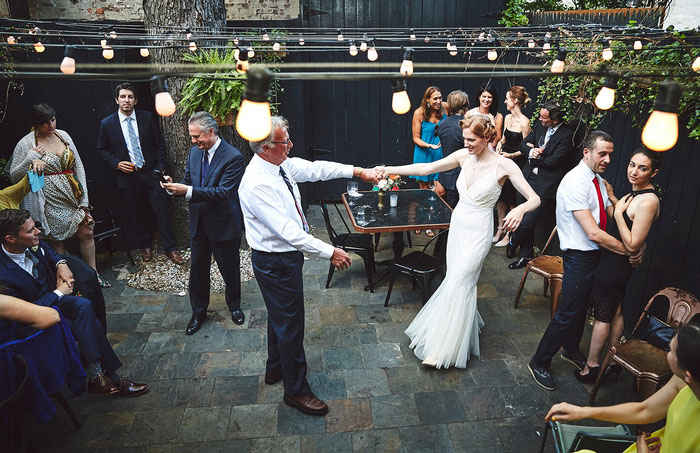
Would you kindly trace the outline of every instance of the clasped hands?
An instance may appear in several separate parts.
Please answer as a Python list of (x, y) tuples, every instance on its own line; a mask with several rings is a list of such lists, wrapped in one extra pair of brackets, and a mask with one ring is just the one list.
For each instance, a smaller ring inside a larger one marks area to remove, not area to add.
[(57, 266), (57, 271), (56, 276), (57, 284), (56, 289), (65, 295), (72, 294), (74, 290), (74, 282), (75, 282), (73, 274), (69, 267), (66, 263), (62, 263)]

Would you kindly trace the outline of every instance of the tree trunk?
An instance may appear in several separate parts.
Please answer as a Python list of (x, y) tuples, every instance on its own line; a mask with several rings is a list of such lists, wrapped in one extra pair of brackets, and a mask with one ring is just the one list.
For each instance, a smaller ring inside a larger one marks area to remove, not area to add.
[[(150, 57), (154, 70), (165, 67), (169, 64), (180, 63), (183, 53), (188, 51), (185, 30), (190, 27), (196, 34), (192, 37), (199, 43), (206, 43), (206, 35), (222, 34), (226, 24), (226, 12), (224, 0), (143, 0), (144, 18), (144, 25), (149, 35), (164, 35), (166, 30), (178, 29), (182, 31), (172, 33), (172, 39), (149, 42), (154, 46), (185, 46), (173, 48), (151, 48)], [(181, 180), (184, 174), (186, 161), (191, 143), (187, 130), (187, 120), (178, 109), (173, 116), (160, 118), (160, 124), (166, 143), (168, 159), (168, 172), (176, 182)], [(181, 246), (189, 244), (188, 215), (187, 203), (184, 197), (174, 197), (170, 206), (171, 218), (177, 242)], [(185, 78), (168, 78), (169, 90), (176, 104), (180, 101)]]

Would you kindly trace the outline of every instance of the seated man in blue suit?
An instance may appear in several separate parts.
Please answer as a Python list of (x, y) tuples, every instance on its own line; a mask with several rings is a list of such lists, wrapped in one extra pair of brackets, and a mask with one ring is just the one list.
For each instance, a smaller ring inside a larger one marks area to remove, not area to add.
[[(45, 243), (39, 240), (39, 230), (35, 227), (35, 223), (26, 210), (7, 209), (0, 212), (0, 284), (5, 286), (7, 295), (26, 300), (42, 306), (56, 306), (68, 321), (79, 348), (88, 376), (88, 392), (103, 395), (119, 393), (123, 396), (138, 396), (148, 391), (148, 386), (131, 382), (119, 376), (115, 371), (122, 365), (108, 341), (105, 332), (96, 317), (91, 302), (83, 297), (72, 296), (75, 279), (66, 262)], [(33, 333), (31, 326), (14, 323), (0, 328), (11, 329), (14, 338), (23, 338)]]
[(238, 191), (244, 168), (244, 160), (240, 151), (218, 136), (218, 127), (213, 117), (208, 112), (196, 112), (188, 119), (188, 129), (193, 145), (189, 153), (183, 183), (173, 183), (171, 178), (167, 176), (168, 184), (160, 184), (176, 196), (185, 196), (189, 203), (189, 224), (191, 239), (190, 300), (193, 312), (185, 334), (191, 335), (198, 331), (204, 321), (209, 303), (211, 254), (213, 254), (226, 286), (225, 299), (233, 321), (240, 325), (244, 323), (245, 317), (240, 307), (241, 297), (239, 251), (243, 224)]

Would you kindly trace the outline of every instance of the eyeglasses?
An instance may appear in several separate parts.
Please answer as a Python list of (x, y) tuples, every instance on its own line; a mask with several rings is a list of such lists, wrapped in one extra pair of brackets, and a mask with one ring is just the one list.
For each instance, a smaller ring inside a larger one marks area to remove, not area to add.
[(292, 143), (290, 138), (285, 141), (275, 141), (269, 142), (273, 144), (277, 144), (290, 145)]

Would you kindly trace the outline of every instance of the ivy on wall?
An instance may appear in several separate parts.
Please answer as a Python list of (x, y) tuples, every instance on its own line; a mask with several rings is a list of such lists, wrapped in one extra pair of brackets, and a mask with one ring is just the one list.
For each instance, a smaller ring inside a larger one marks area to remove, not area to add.
[(573, 5), (569, 2), (565, 2), (561, 0), (508, 0), (502, 14), (499, 24), (503, 26), (526, 26), (529, 22), (527, 13), (546, 11), (583, 10), (607, 8), (623, 8), (628, 7), (630, 3), (634, 3), (635, 7), (651, 7), (664, 6), (669, 3), (669, 0), (639, 0), (632, 2), (628, 0), (573, 0)]

